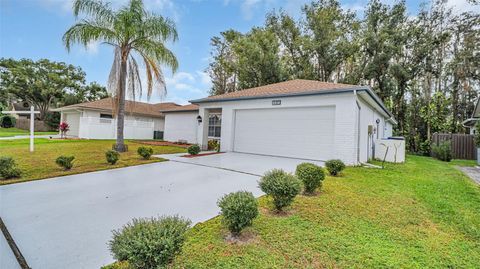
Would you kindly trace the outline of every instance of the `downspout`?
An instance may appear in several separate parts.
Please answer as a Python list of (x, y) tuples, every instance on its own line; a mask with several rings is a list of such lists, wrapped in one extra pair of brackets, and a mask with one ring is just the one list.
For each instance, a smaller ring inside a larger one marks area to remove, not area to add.
[(358, 110), (357, 111), (357, 145), (356, 149), (357, 163), (360, 164), (360, 128), (361, 130), (360, 123), (361, 119), (360, 118), (361, 113), (360, 115), (361, 108), (358, 102), (357, 98), (357, 92), (356, 90), (352, 91), (354, 92), (355, 99)]

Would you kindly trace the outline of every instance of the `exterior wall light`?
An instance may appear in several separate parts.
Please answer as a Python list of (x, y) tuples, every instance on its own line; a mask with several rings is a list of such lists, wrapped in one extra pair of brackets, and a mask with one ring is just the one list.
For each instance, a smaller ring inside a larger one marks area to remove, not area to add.
[(202, 118), (199, 114), (196, 119), (197, 119), (198, 123), (202, 123)]

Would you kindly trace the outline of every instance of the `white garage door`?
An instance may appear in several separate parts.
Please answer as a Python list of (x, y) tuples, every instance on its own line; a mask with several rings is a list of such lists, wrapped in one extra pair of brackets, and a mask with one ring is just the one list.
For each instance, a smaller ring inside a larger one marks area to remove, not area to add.
[(333, 158), (335, 108), (332, 106), (323, 107), (282, 108), (266, 109), (237, 110), (235, 114), (235, 124), (234, 151), (239, 152), (260, 154), (318, 160), (327, 160)]

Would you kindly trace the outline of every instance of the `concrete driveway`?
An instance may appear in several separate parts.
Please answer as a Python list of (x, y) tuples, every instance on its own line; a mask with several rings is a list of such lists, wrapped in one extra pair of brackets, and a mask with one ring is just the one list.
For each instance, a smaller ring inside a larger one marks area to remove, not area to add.
[[(26, 260), (32, 268), (98, 268), (113, 261), (108, 249), (107, 243), (111, 237), (111, 230), (119, 228), (133, 218), (178, 214), (190, 219), (195, 223), (207, 220), (219, 214), (216, 202), (221, 196), (232, 191), (243, 190), (252, 191), (256, 197), (262, 194), (257, 185), (258, 176), (273, 168), (282, 168), (292, 172), (301, 160), (234, 153), (227, 153), (189, 159), (171, 155), (171, 161), (69, 176), (31, 182), (0, 186), (0, 214)], [(0, 260), (0, 268), (8, 268), (3, 265)]]
[(238, 172), (260, 176), (264, 174), (265, 172), (274, 168), (280, 168), (293, 173), (299, 163), (306, 162), (310, 162), (324, 167), (324, 162), (290, 158), (251, 154), (230, 152), (191, 158), (180, 157), (185, 153), (162, 155), (158, 155), (158, 157), (162, 157), (177, 162), (192, 164), (223, 169), (225, 170)]

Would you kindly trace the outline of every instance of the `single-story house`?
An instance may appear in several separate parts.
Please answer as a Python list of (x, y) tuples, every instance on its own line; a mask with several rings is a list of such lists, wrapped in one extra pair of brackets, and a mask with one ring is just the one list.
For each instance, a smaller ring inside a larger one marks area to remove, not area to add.
[[(112, 98), (105, 98), (100, 100), (61, 107), (54, 110), (61, 112), (61, 122), (67, 122), (69, 126), (68, 137), (75, 137), (89, 139), (116, 139), (116, 121), (115, 117), (112, 113), (113, 109), (113, 102)], [(154, 131), (162, 133), (164, 129), (165, 122), (164, 115), (159, 111), (181, 106), (174, 103), (163, 103), (151, 104), (140, 102), (126, 100), (125, 109), (126, 113), (125, 117), (124, 134), (125, 138), (130, 139), (154, 139)]]
[[(181, 141), (192, 144), (198, 144), (198, 125), (199, 107), (198, 105), (190, 104), (190, 105), (171, 107), (161, 110), (161, 113), (165, 115), (165, 119), (164, 140), (169, 141), (176, 142)], [(218, 137), (220, 137), (220, 132), (218, 132)], [(211, 140), (214, 137), (210, 137)]]
[(463, 121), (462, 124), (464, 127), (469, 128), (469, 133), (473, 135), (474, 134), (476, 133), (476, 124), (477, 126), (479, 119), (480, 121), (480, 108), (479, 104), (480, 102), (480, 98), (478, 98), (474, 110), (471, 117)]
[(192, 105), (182, 108), (164, 109), (165, 119), (165, 140), (185, 140), (191, 143), (198, 143), (203, 149), (207, 148), (209, 138), (220, 140), (221, 151), (229, 151), (325, 161), (329, 159), (338, 158), (349, 164), (363, 163), (374, 156), (375, 141), (392, 136), (392, 127), (396, 122), (392, 114), (370, 87), (298, 79), (209, 97), (191, 101)]

